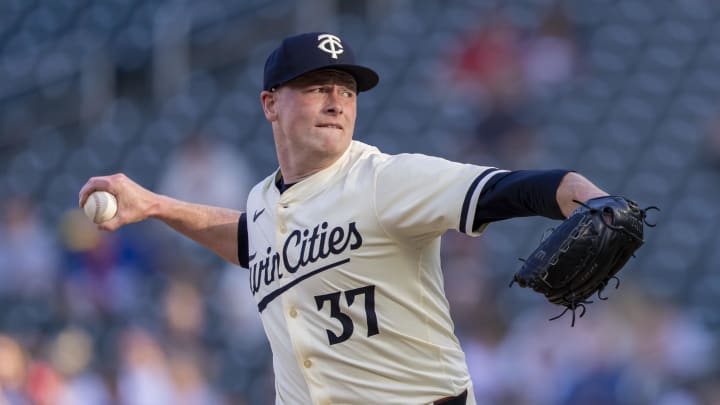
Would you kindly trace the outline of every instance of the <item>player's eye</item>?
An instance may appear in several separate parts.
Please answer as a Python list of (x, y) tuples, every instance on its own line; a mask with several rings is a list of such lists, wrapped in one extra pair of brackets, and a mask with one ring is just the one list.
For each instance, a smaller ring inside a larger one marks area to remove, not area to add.
[(341, 94), (342, 94), (343, 97), (352, 98), (355, 96), (355, 92), (352, 91), (348, 89), (343, 89)]

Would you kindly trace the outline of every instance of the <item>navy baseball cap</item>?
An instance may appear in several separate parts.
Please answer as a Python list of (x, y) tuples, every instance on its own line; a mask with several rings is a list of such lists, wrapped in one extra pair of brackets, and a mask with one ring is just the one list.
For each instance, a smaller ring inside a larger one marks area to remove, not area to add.
[(336, 35), (320, 32), (311, 32), (285, 38), (279, 46), (268, 57), (265, 64), (263, 89), (269, 91), (276, 87), (307, 73), (322, 69), (334, 69), (347, 72), (355, 78), (358, 92), (370, 90), (379, 82), (379, 75), (370, 68), (356, 64), (354, 53), (348, 44), (344, 42)]

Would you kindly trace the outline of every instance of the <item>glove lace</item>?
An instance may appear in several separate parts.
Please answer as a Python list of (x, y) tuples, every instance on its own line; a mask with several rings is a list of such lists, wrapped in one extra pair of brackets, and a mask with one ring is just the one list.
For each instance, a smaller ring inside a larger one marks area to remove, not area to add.
[(608, 297), (604, 297), (601, 295), (602, 293), (609, 283), (609, 281), (614, 279), (616, 282), (615, 289), (618, 289), (620, 284), (620, 280), (617, 276), (613, 276), (607, 280), (605, 280), (598, 290), (597, 295), (599, 299), (604, 301), (608, 299)]
[(576, 317), (581, 318), (585, 315), (586, 309), (585, 304), (589, 304), (593, 302), (593, 301), (586, 300), (575, 302), (575, 298), (573, 297), (570, 302), (571, 303), (565, 305), (565, 308), (562, 313), (549, 319), (549, 321), (557, 320), (565, 315), (568, 311), (572, 311), (572, 316), (571, 327), (574, 327), (576, 316), (576, 312), (580, 307), (583, 311)]

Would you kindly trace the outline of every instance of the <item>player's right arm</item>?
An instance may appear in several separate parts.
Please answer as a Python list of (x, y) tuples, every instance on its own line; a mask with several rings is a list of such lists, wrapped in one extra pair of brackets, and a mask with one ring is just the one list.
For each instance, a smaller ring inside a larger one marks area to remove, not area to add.
[(79, 192), (79, 204), (81, 208), (90, 194), (97, 190), (105, 190), (115, 195), (118, 201), (118, 213), (113, 219), (98, 225), (102, 230), (114, 231), (125, 225), (151, 218), (159, 219), (180, 233), (201, 244), (231, 263), (239, 264), (238, 251), (238, 222), (242, 214), (241, 211), (186, 202), (155, 193), (141, 186), (123, 174), (116, 174), (109, 176), (91, 177)]

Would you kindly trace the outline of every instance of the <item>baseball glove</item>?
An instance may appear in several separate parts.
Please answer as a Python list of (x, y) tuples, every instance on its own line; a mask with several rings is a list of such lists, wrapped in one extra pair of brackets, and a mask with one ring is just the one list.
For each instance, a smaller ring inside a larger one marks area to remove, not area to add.
[(575, 322), (575, 312), (579, 307), (582, 311), (578, 317), (584, 316), (586, 304), (592, 303), (588, 298), (597, 293), (599, 299), (606, 300), (601, 294), (613, 278), (616, 282), (615, 288), (619, 287), (619, 279), (615, 276), (644, 241), (643, 236), (644, 225), (655, 226), (646, 222), (646, 212), (657, 207), (640, 208), (635, 202), (620, 196), (606, 196), (588, 200), (585, 204), (577, 201), (581, 206), (548, 235), (523, 263), (522, 267), (515, 275), (510, 285), (516, 282), (522, 287), (528, 287), (545, 296), (551, 303), (564, 306), (566, 310), (550, 320), (561, 318), (568, 310), (572, 311), (572, 327)]

